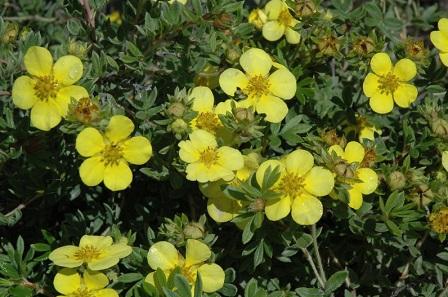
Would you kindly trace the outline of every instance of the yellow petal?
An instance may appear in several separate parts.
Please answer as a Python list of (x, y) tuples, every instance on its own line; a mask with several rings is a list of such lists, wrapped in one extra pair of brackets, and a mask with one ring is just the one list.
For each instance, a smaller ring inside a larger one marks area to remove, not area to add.
[(438, 22), (438, 26), (439, 30), (443, 32), (444, 34), (448, 34), (448, 19), (446, 18), (441, 18)]
[(36, 101), (31, 110), (31, 122), (32, 126), (44, 131), (48, 131), (56, 126), (60, 123), (61, 119), (61, 115), (59, 114), (57, 106), (54, 104), (54, 100), (49, 100), (47, 101)]
[(349, 198), (349, 207), (350, 207), (356, 210), (357, 209), (359, 209), (362, 205), (363, 201), (363, 197), (361, 192), (356, 188), (352, 188), (348, 190)]
[(276, 170), (279, 170), (280, 174), (283, 175), (285, 171), (285, 167), (284, 166), (280, 161), (276, 160), (269, 160), (265, 161), (261, 164), (260, 165), (256, 172), (256, 177), (257, 183), (261, 186), (263, 183), (265, 173), (268, 168), (270, 168), (272, 173), (275, 168), (279, 168)]
[(370, 64), (371, 68), (375, 74), (380, 75), (385, 75), (391, 71), (392, 69), (392, 63), (390, 57), (385, 53), (376, 53), (372, 58)]
[(363, 139), (367, 139), (373, 141), (374, 141), (374, 133), (376, 132), (374, 128), (369, 127), (365, 127), (363, 128), (362, 128), (359, 134), (359, 140), (361, 143)]
[(34, 87), (35, 81), (31, 78), (27, 76), (21, 76), (16, 79), (13, 85), (12, 91), (12, 95), (13, 102), (18, 108), (25, 109), (29, 109), (39, 100), (35, 93)]
[(448, 170), (448, 151), (444, 151), (443, 153), (442, 151), (442, 165), (447, 172)]
[(193, 88), (189, 96), (189, 100), (192, 100), (193, 103), (191, 108), (195, 111), (200, 112), (209, 112), (213, 111), (214, 101), (214, 97), (212, 92), (209, 87), (200, 86), (198, 87)]
[(112, 245), (113, 244), (113, 240), (111, 236), (107, 236), (87, 235), (83, 235), (80, 240), (79, 246), (82, 247), (90, 246), (94, 246), (96, 248), (101, 250), (106, 248)]
[(198, 150), (201, 151), (208, 148), (216, 148), (217, 144), (216, 139), (214, 135), (204, 130), (196, 130), (189, 134), (189, 137), (193, 146)]
[(305, 150), (299, 149), (297, 149), (286, 156), (286, 160), (285, 163), (287, 171), (288, 172), (297, 174), (298, 176), (302, 176), (306, 174), (313, 167), (314, 163), (314, 159), (312, 154)]
[(112, 116), (106, 129), (105, 134), (107, 138), (111, 141), (116, 143), (125, 139), (132, 133), (134, 129), (134, 125), (132, 121), (128, 117), (121, 115), (114, 115), (116, 116)]
[(92, 271), (88, 269), (84, 271), (83, 276), (84, 283), (88, 289), (92, 290), (96, 290), (105, 288), (109, 283), (109, 280), (107, 276), (103, 273), (95, 271)]
[(89, 157), (94, 155), (102, 151), (105, 146), (102, 134), (98, 130), (94, 128), (89, 127), (82, 130), (78, 135), (76, 139), (76, 149), (81, 156), (85, 157)]
[(290, 213), (291, 207), (291, 200), (289, 196), (284, 196), (279, 199), (271, 200), (267, 200), (265, 207), (265, 213), (267, 218), (272, 221), (276, 221), (280, 220), (284, 218)]
[(333, 152), (339, 157), (344, 159), (344, 151), (340, 145), (332, 145), (329, 149), (329, 153), (331, 154)]
[(145, 282), (146, 282), (154, 286), (155, 286), (154, 276), (155, 272), (152, 272), (148, 274), (145, 278)]
[(54, 65), (53, 69), (53, 73), (56, 80), (66, 86), (72, 85), (76, 82), (82, 77), (83, 71), (83, 65), (81, 61), (78, 57), (71, 55), (67, 55), (58, 59)]
[(276, 41), (280, 39), (285, 33), (286, 27), (274, 19), (273, 21), (269, 21), (263, 25), (262, 30), (262, 34), (265, 39), (269, 41)]
[(439, 55), (441, 61), (444, 65), (448, 67), (448, 53), (442, 53), (442, 51)]
[(174, 245), (166, 241), (161, 241), (156, 243), (151, 246), (148, 252), (147, 258), (149, 266), (154, 270), (156, 270), (159, 268), (163, 270), (170, 270), (174, 268), (178, 265), (179, 261), (179, 255), (177, 250)]
[(219, 265), (213, 263), (211, 264), (205, 264), (200, 266), (198, 270), (202, 281), (202, 288), (204, 292), (209, 293), (215, 292), (223, 287), (225, 278), (225, 274), (223, 270)]
[(119, 262), (120, 258), (126, 257), (132, 253), (132, 248), (125, 244), (115, 244), (103, 249), (101, 255), (98, 259), (94, 259), (88, 263), (89, 269), (94, 270), (102, 270), (107, 269), (115, 265)]
[(79, 169), (79, 174), (82, 181), (85, 185), (90, 186), (95, 186), (99, 184), (103, 181), (104, 177), (104, 172), (105, 168), (104, 163), (101, 156), (97, 156), (95, 157), (91, 157), (83, 161)]
[(363, 85), (363, 89), (364, 93), (367, 97), (371, 97), (375, 95), (378, 92), (379, 88), (379, 77), (376, 75), (372, 73), (369, 73), (364, 80)]
[(220, 179), (224, 179), (225, 181), (229, 181), (233, 179), (235, 175), (233, 171), (223, 167), (217, 164), (208, 166), (201, 162), (197, 162), (188, 165), (186, 169), (187, 175), (186, 179), (193, 181), (197, 181), (203, 183), (212, 181), (216, 181)]
[(397, 105), (403, 108), (407, 108), (409, 107), (411, 103), (415, 101), (418, 95), (418, 91), (416, 87), (413, 85), (404, 83), (400, 83), (393, 95), (394, 100)]
[(259, 75), (266, 76), (269, 72), (272, 66), (272, 60), (270, 56), (264, 51), (260, 49), (256, 48), (251, 48), (242, 54), (239, 61), (243, 69), (250, 75)]
[(219, 84), (221, 88), (224, 92), (225, 93), (230, 96), (234, 96), (235, 92), (236, 92), (237, 88), (242, 89), (246, 88), (247, 84), (248, 84), (248, 80), (245, 74), (241, 71), (237, 69), (231, 68), (230, 68), (222, 72), (219, 78)]
[(377, 93), (371, 97), (369, 102), (370, 106), (374, 112), (381, 114), (385, 114), (391, 112), (393, 108), (394, 104), (394, 102), (391, 94), (383, 94), (379, 92)]
[(318, 196), (324, 196), (329, 194), (333, 190), (334, 184), (334, 177), (332, 173), (328, 170), (321, 167), (314, 167), (305, 175), (304, 187), (306, 191), (313, 195)]
[(292, 206), (291, 215), (293, 219), (297, 224), (304, 225), (311, 225), (317, 223), (323, 215), (323, 208), (322, 204), (319, 199), (311, 195), (306, 194), (302, 194), (293, 201)]
[(54, 278), (53, 284), (55, 289), (60, 293), (65, 295), (69, 295), (73, 293), (78, 290), (81, 286), (81, 278), (79, 274), (77, 273), (75, 269), (65, 268), (57, 272)]
[(79, 249), (77, 246), (69, 245), (67, 246), (60, 247), (52, 251), (49, 256), (49, 260), (50, 260), (56, 265), (63, 267), (73, 268), (78, 267), (84, 262), (81, 260), (77, 260), (75, 257), (75, 253), (79, 251)]
[(93, 292), (94, 297), (119, 297), (118, 293), (113, 289), (109, 288), (105, 288), (107, 289), (103, 289), (96, 291)]
[(270, 84), (270, 90), (272, 94), (283, 99), (290, 99), (294, 97), (296, 93), (297, 84), (296, 83), (296, 79), (294, 75), (290, 71), (285, 68), (282, 68), (277, 70), (270, 75), (268, 79)]
[(90, 97), (87, 91), (84, 87), (78, 86), (69, 86), (63, 88), (58, 91), (57, 96), (55, 101), (57, 105), (59, 113), (63, 116), (66, 116), (68, 109), (69, 105), (71, 102), (72, 98), (77, 101), (82, 98)]
[(218, 154), (219, 158), (218, 163), (223, 167), (233, 171), (236, 170), (243, 168), (244, 164), (244, 159), (242, 155), (239, 150), (227, 146), (223, 146), (218, 149)]
[(286, 7), (287, 10), (287, 7), (283, 1), (281, 0), (271, 0), (265, 5), (265, 9), (264, 9), (266, 14), (269, 19), (274, 19), (274, 20), (278, 19), (280, 14)]
[(132, 172), (129, 167), (126, 161), (120, 159), (117, 164), (110, 165), (105, 167), (104, 174), (104, 185), (109, 189), (113, 191), (118, 191), (126, 189), (131, 183), (133, 177)]
[(27, 71), (31, 74), (35, 76), (46, 76), (51, 74), (52, 70), (53, 63), (53, 59), (50, 52), (45, 48), (37, 46), (31, 46), (27, 51), (24, 57), (24, 64)]
[(300, 42), (301, 38), (301, 34), (298, 32), (290, 28), (286, 28), (285, 34), (287, 42), (290, 44), (297, 44)]
[(448, 52), (448, 36), (440, 31), (434, 31), (430, 33), (430, 39), (431, 41), (437, 49), (443, 52)]
[(209, 259), (211, 255), (211, 251), (209, 247), (205, 244), (200, 241), (193, 239), (189, 239), (187, 240), (186, 249), (186, 255), (185, 264), (186, 266), (190, 266), (202, 263)]
[(347, 162), (351, 163), (358, 162), (356, 163), (361, 163), (364, 158), (365, 154), (365, 150), (363, 146), (358, 142), (354, 141), (350, 141), (345, 147), (344, 158)]
[(235, 104), (236, 107), (240, 107), (239, 106), (238, 102), (232, 99), (228, 99), (227, 101), (221, 102), (217, 104), (214, 110), (214, 113), (218, 115), (222, 114), (223, 115), (227, 114), (229, 111), (231, 114), (232, 110), (232, 103)]
[(229, 198), (220, 196), (222, 197), (213, 197), (208, 199), (207, 208), (208, 213), (211, 218), (216, 222), (220, 223), (229, 221), (233, 219), (238, 213), (241, 208), (236, 200)]
[(145, 164), (149, 160), (152, 155), (152, 148), (151, 144), (148, 139), (142, 136), (137, 136), (131, 138), (127, 140), (123, 143), (123, 156), (129, 163), (139, 165)]
[(179, 152), (179, 156), (182, 161), (189, 163), (197, 162), (198, 161), (200, 157), (200, 153), (197, 148), (193, 145), (192, 141), (188, 140), (186, 141), (180, 141), (178, 145), (180, 149)]
[(282, 121), (286, 116), (288, 112), (288, 108), (285, 102), (281, 99), (275, 96), (270, 95), (261, 97), (257, 103), (256, 108), (257, 112), (260, 113), (266, 114), (265, 120), (272, 123), (278, 123)]
[(361, 183), (357, 183), (353, 186), (357, 189), (363, 194), (367, 195), (373, 193), (376, 189), (378, 185), (378, 177), (375, 171), (369, 168), (361, 168), (356, 171), (356, 176), (360, 181), (361, 179)]
[(397, 76), (400, 81), (408, 81), (412, 79), (416, 76), (417, 72), (416, 65), (412, 60), (405, 58), (400, 60), (394, 65), (393, 72), (395, 76)]

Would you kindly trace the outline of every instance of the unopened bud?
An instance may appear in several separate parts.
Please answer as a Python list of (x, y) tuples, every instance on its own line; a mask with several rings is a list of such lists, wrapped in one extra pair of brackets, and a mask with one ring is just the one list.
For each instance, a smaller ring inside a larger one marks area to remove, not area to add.
[(253, 212), (259, 212), (264, 211), (265, 205), (265, 201), (263, 199), (259, 198), (257, 198), (248, 206), (249, 210)]
[(178, 118), (182, 117), (184, 114), (186, 109), (184, 105), (182, 103), (178, 102), (173, 102), (168, 108), (167, 112), (169, 116), (172, 116)]
[(204, 237), (205, 230), (203, 225), (197, 222), (192, 222), (190, 223), (184, 227), (183, 232), (186, 238), (189, 239), (199, 239)]
[(84, 97), (77, 101), (73, 111), (73, 115), (75, 119), (82, 123), (88, 124), (98, 120), (100, 113), (100, 109), (98, 105), (89, 98), (88, 97)]
[(398, 171), (393, 171), (389, 176), (387, 182), (391, 190), (399, 190), (405, 187), (406, 185), (406, 178), (404, 174), (402, 172)]

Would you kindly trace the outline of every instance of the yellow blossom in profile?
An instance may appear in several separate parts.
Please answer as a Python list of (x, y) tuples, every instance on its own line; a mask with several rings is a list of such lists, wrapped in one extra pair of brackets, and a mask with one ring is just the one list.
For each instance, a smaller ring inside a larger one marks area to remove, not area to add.
[(257, 29), (261, 30), (263, 26), (266, 22), (267, 21), (267, 17), (265, 13), (264, 13), (262, 9), (256, 8), (251, 11), (248, 17), (248, 21), (249, 23), (254, 25)]
[(288, 154), (283, 160), (269, 160), (262, 163), (256, 172), (256, 178), (259, 185), (263, 184), (265, 173), (269, 167), (273, 171), (276, 167), (280, 173), (280, 177), (277, 182), (273, 185), (272, 190), (280, 194), (280, 198), (266, 201), (265, 210), (266, 217), (270, 220), (275, 221), (279, 220), (287, 216), (291, 212), (292, 217), (295, 222), (301, 225), (312, 225), (319, 221), (323, 214), (323, 206), (321, 202), (317, 197), (322, 197), (327, 195), (333, 190), (334, 182), (333, 174), (328, 170), (322, 167), (314, 166), (314, 156), (306, 150), (298, 149)]
[(439, 51), (439, 56), (441, 61), (444, 65), (448, 67), (448, 18), (441, 18), (438, 22), (438, 27), (439, 31), (432, 31), (430, 34), (430, 40)]
[(180, 159), (188, 164), (186, 170), (188, 180), (202, 182), (216, 181), (220, 179), (228, 181), (232, 180), (235, 176), (235, 172), (244, 166), (244, 161), (240, 152), (233, 148), (226, 146), (219, 147), (215, 137), (210, 133), (204, 130), (194, 130), (189, 136), (189, 140), (179, 142), (179, 153)]
[(120, 26), (122, 24), (122, 20), (123, 21), (121, 12), (116, 10), (112, 10), (110, 14), (106, 16), (106, 19), (110, 21), (112, 23), (116, 24)]
[(262, 28), (262, 33), (264, 38), (270, 41), (275, 41), (279, 40), (283, 36), (285, 36), (288, 43), (292, 44), (296, 44), (300, 42), (301, 36), (302, 35), (293, 29), (300, 22), (291, 15), (289, 6), (282, 0), (270, 0), (266, 5), (264, 9), (267, 16), (267, 20), (264, 24)]
[[(199, 272), (201, 278), (203, 291), (207, 293), (215, 292), (223, 287), (225, 278), (225, 274), (222, 268), (218, 265), (214, 263), (205, 263), (211, 256), (211, 250), (207, 245), (195, 239), (188, 239), (186, 245), (186, 254), (185, 259), (177, 250), (174, 245), (166, 241), (161, 241), (156, 243), (151, 246), (148, 252), (147, 258), (149, 266), (154, 270), (161, 269), (167, 278), (175, 269), (179, 269), (180, 273), (186, 278), (192, 287), (192, 292), (194, 292), (194, 285)], [(145, 281), (155, 286), (154, 277), (154, 271), (147, 275)]]
[(64, 296), (71, 297), (119, 297), (118, 293), (113, 289), (109, 288), (105, 288), (109, 283), (108, 277), (103, 273), (89, 270), (85, 270), (82, 276), (74, 269), (66, 268), (57, 272), (53, 282), (55, 290), (62, 295), (57, 296), (60, 297)]
[(393, 66), (389, 56), (385, 53), (376, 53), (371, 60), (370, 65), (373, 72), (369, 73), (364, 80), (363, 87), (364, 94), (369, 98), (369, 102), (372, 110), (379, 114), (383, 114), (391, 112), (394, 106), (394, 102), (399, 106), (403, 108), (408, 108), (412, 102), (416, 100), (418, 93), (417, 88), (408, 82), (416, 76), (417, 72), (416, 66), (414, 62), (406, 58), (400, 60)]
[(271, 74), (270, 73), (273, 63), (271, 57), (263, 50), (256, 48), (251, 48), (241, 55), (239, 62), (245, 73), (237, 69), (233, 68), (226, 69), (220, 76), (219, 83), (222, 89), (227, 95), (234, 96), (238, 87), (247, 99), (240, 101), (242, 107), (247, 107), (252, 106), (258, 113), (266, 114), (265, 121), (276, 123), (283, 121), (289, 109), (283, 100), (292, 99), (295, 95), (297, 86), (296, 79), (292, 73), (284, 67), (280, 67)]
[(361, 168), (360, 165), (363, 161), (365, 156), (365, 149), (361, 144), (355, 141), (351, 141), (346, 145), (345, 149), (338, 145), (334, 145), (329, 148), (329, 153), (333, 152), (345, 161), (347, 166), (356, 163), (358, 166), (351, 176), (346, 176), (348, 182), (351, 187), (348, 191), (349, 197), (349, 206), (354, 209), (358, 209), (362, 206), (363, 200), (363, 195), (367, 195), (373, 193), (376, 189), (378, 185), (378, 177), (375, 171), (369, 168)]
[(112, 237), (108, 236), (101, 236), (85, 235), (80, 239), (79, 246), (70, 245), (57, 248), (49, 254), (49, 259), (56, 265), (69, 268), (75, 268), (85, 264), (91, 270), (103, 270), (111, 267), (117, 264), (121, 258), (126, 257), (132, 253), (132, 248), (124, 243), (113, 243)]
[(76, 140), (76, 149), (81, 156), (88, 158), (80, 165), (79, 172), (82, 182), (88, 186), (95, 186), (104, 181), (105, 186), (112, 191), (124, 190), (131, 184), (133, 176), (128, 163), (139, 165), (146, 163), (152, 155), (152, 146), (148, 139), (142, 136), (138, 136), (129, 138), (134, 129), (134, 123), (128, 118), (121, 115), (116, 115), (111, 118), (104, 134), (92, 127), (88, 127), (81, 131)]
[(445, 208), (442, 208), (432, 212), (429, 217), (429, 221), (431, 229), (436, 232), (440, 234), (448, 234), (448, 207), (443, 207)]
[(27, 51), (24, 57), (24, 62), (25, 68), (30, 76), (24, 75), (17, 78), (13, 84), (12, 93), (12, 99), (14, 104), (19, 108), (27, 110), (31, 108), (31, 125), (41, 130), (47, 131), (56, 126), (60, 123), (61, 119), (67, 115), (68, 108), (72, 98), (76, 100), (89, 96), (87, 90), (83, 87), (74, 85), (81, 77), (83, 73), (83, 65), (81, 61), (78, 57), (70, 55), (62, 56), (53, 65), (53, 59), (50, 52), (45, 48), (36, 46), (32, 46)]
[(361, 116), (357, 114), (356, 116), (358, 129), (359, 129), (359, 133), (358, 138), (360, 143), (362, 143), (364, 138), (365, 139), (372, 141), (376, 140), (375, 139), (375, 133), (381, 135), (382, 133), (381, 129), (379, 129), (372, 125), (368, 123), (366, 119)]

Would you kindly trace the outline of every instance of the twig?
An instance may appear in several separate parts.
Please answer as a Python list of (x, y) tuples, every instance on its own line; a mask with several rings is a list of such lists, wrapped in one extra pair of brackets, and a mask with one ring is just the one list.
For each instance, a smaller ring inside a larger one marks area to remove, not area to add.
[(311, 228), (312, 233), (313, 243), (314, 253), (317, 260), (317, 262), (322, 280), (325, 282), (327, 281), (324, 269), (323, 268), (322, 260), (320, 255), (317, 240), (317, 235), (316, 226), (314, 223)]
[(322, 279), (318, 271), (311, 255), (306, 248), (301, 248), (301, 249), (310, 265), (322, 289), (326, 288), (325, 287), (325, 283)]
[(92, 39), (95, 41), (96, 40), (95, 25), (95, 14), (92, 10), (90, 6), (89, 0), (79, 0), (80, 4), (83, 6), (85, 14), (85, 18), (87, 25), (91, 30), (92, 35)]
[(57, 19), (53, 17), (45, 17), (37, 15), (31, 15), (29, 16), (19, 16), (7, 17), (3, 17), (3, 19), (7, 21), (22, 22), (28, 21), (47, 22), (53, 22)]
[(7, 217), (13, 215), (16, 211), (21, 210), (25, 208), (31, 203), (43, 195), (39, 194), (29, 200), (25, 202), (20, 204), (15, 208), (9, 212), (4, 215)]

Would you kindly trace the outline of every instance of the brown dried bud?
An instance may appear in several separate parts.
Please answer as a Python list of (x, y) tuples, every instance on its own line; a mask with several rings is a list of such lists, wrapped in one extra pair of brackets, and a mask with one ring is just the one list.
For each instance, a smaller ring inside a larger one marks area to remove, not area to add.
[(366, 56), (372, 52), (375, 48), (374, 42), (371, 38), (363, 36), (361, 36), (356, 39), (353, 44), (353, 52), (361, 56)]
[(316, 6), (313, 0), (296, 0), (295, 11), (296, 14), (300, 17), (304, 17), (312, 15), (316, 13), (317, 11)]
[(79, 122), (87, 124), (87, 123), (91, 123), (95, 121), (99, 118), (100, 113), (100, 109), (98, 105), (89, 98), (87, 97), (86, 97), (79, 99), (75, 106), (73, 111), (73, 115)]
[(265, 205), (265, 201), (263, 199), (259, 198), (258, 198), (252, 202), (249, 206), (249, 210), (255, 212), (259, 212), (264, 211)]

